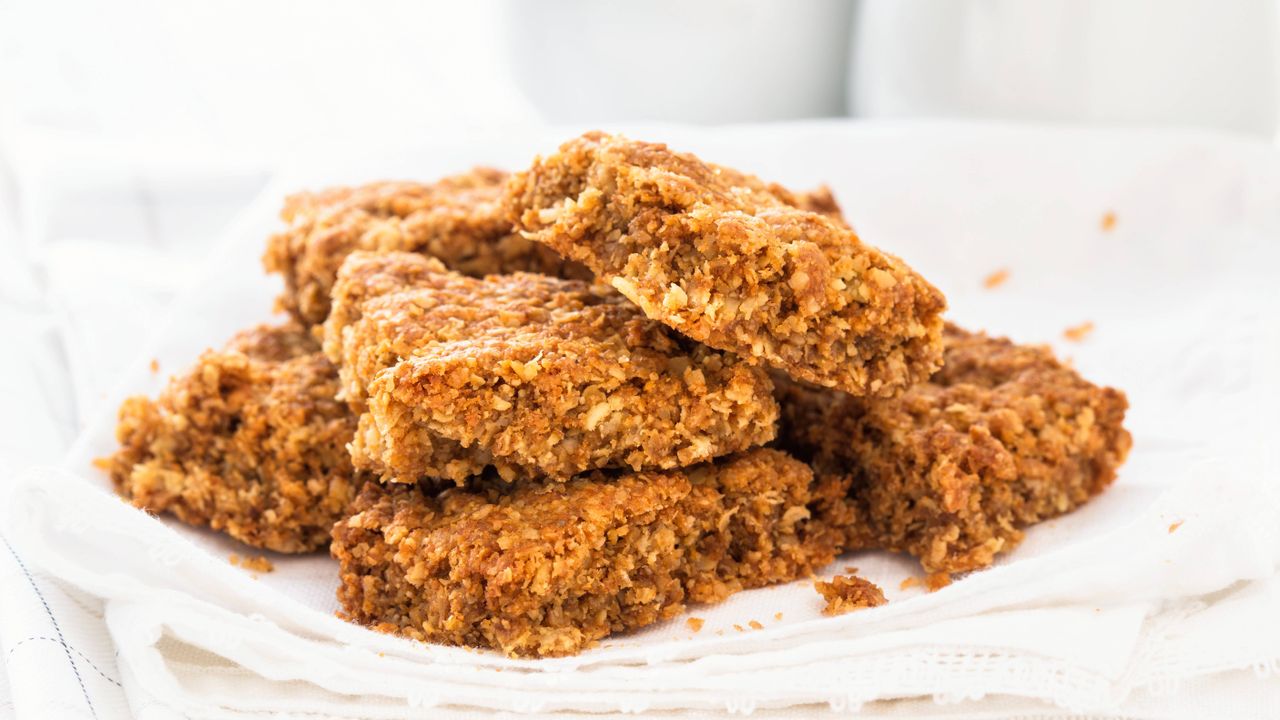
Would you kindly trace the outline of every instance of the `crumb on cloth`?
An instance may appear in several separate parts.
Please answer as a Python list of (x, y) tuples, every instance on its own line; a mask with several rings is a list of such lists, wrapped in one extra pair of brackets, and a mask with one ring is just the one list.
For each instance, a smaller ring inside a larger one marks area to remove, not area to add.
[(763, 625), (758, 621), (753, 619), (748, 624), (751, 629), (758, 630), (763, 629)]
[(951, 577), (950, 573), (943, 571), (928, 574), (924, 577), (911, 576), (904, 579), (900, 584), (899, 590), (907, 590), (919, 586), (923, 587), (929, 592), (933, 592), (947, 586), (951, 583)]
[(160, 365), (158, 359), (152, 358), (149, 363), (149, 368), (152, 374), (157, 374), (160, 369)]
[(694, 633), (700, 632), (706, 622), (703, 618), (695, 617), (690, 617), (686, 620), (686, 624), (690, 629)]
[(1168, 533), (1172, 534), (1176, 531), (1182, 526), (1185, 521), (1183, 520), (1179, 520), (1172, 523), (1168, 526)]
[(1072, 326), (1064, 330), (1063, 334), (1066, 339), (1077, 342), (1084, 340), (1094, 329), (1094, 322), (1087, 321), (1078, 325)]
[(1117, 223), (1117, 216), (1114, 211), (1108, 210), (1103, 215), (1100, 222), (1100, 227), (1104, 232), (1108, 232), (1114, 229)]
[(263, 555), (246, 557), (242, 557), (237, 554), (233, 553), (229, 557), (229, 561), (231, 565), (241, 567), (247, 570), (264, 573), (268, 573), (274, 571), (274, 564)]
[(861, 577), (838, 575), (828, 582), (824, 581), (815, 582), (815, 588), (827, 602), (823, 610), (823, 615), (838, 615), (857, 610), (883, 605), (887, 602), (880, 587)]
[(989, 289), (994, 289), (1006, 283), (1010, 276), (1010, 271), (1006, 268), (1001, 268), (989, 274), (984, 278), (983, 283), (984, 288)]

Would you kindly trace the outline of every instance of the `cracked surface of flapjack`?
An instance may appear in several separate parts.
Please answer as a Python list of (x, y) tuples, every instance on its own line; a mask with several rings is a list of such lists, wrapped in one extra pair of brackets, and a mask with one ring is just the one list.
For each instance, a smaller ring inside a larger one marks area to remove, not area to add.
[(865, 244), (839, 217), (838, 208), (792, 199), (790, 203), (757, 178), (671, 150), (665, 146), (593, 132), (570, 141), (509, 180), (503, 202), (510, 218), (525, 236), (546, 244), (568, 260), (580, 262), (655, 318), (693, 339), (784, 371), (798, 379), (864, 396), (890, 396), (929, 376), (940, 365), (943, 295), (898, 258)]
[(444, 271), (434, 260), (406, 253), (355, 253), (343, 265), (333, 296), (336, 304), (325, 326), (325, 351), (340, 368), (344, 395), (361, 417), (352, 451), (357, 467), (374, 470), (394, 481), (413, 482), (425, 477), (450, 479), (460, 483), (492, 466), (506, 479), (542, 477), (560, 480), (596, 468), (662, 469), (690, 465), (767, 442), (774, 437), (777, 410), (767, 373), (733, 356), (690, 341), (651, 319), (608, 287), (524, 273), (475, 279)]

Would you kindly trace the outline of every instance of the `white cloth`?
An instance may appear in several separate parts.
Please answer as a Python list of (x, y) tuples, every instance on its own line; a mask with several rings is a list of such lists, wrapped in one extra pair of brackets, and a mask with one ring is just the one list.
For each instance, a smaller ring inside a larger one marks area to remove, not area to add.
[[(680, 620), (607, 643), (574, 659), (519, 661), (373, 634), (333, 618), (334, 563), (326, 557), (273, 558), (277, 571), (255, 577), (227, 564), (227, 554), (246, 550), (208, 533), (152, 519), (112, 497), (87, 460), (110, 449), (115, 401), (125, 392), (148, 392), (234, 330), (264, 318), (276, 284), (258, 274), (257, 255), (284, 190), (386, 176), (432, 177), (479, 162), (516, 167), (569, 132), (406, 150), (349, 167), (301, 171), (272, 185), (236, 225), (199, 284), (183, 299), (62, 467), (27, 471), (4, 505), (5, 531), (17, 551), (6, 577), (0, 644), (6, 653), (24, 653), (14, 643), (57, 622), (63, 640), (33, 641), (48, 650), (8, 666), (15, 707), (72, 707), (119, 682), (131, 713), (143, 717), (253, 717), (277, 712), (334, 717), (434, 716), (489, 708), (512, 711), (676, 711), (681, 708), (802, 715), (815, 710), (960, 717), (1089, 713), (1165, 718), (1203, 710), (1230, 693), (1242, 718), (1275, 706), (1280, 634), (1273, 612), (1280, 600), (1280, 485), (1273, 447), (1280, 344), (1273, 318), (1278, 299), (1269, 274), (1280, 251), (1280, 159), (1261, 146), (1201, 135), (1031, 130), (966, 126), (865, 126), (831, 123), (699, 131), (669, 127), (636, 131), (800, 187), (827, 180), (864, 237), (902, 255), (947, 292), (957, 321), (1027, 341), (1054, 341), (1067, 326), (1093, 320), (1097, 329), (1083, 344), (1058, 343), (1088, 377), (1126, 389), (1136, 448), (1112, 490), (1076, 513), (1032, 529), (1025, 544), (994, 567), (932, 594), (898, 587), (916, 569), (905, 559), (872, 552), (842, 558), (827, 574), (851, 565), (885, 587), (890, 605), (837, 618), (820, 617), (818, 597), (806, 583), (741, 594), (722, 605), (690, 611), (707, 622), (696, 636)], [(98, 662), (80, 620), (58, 623), (62, 611), (33, 609), (31, 586), (81, 601), (89, 618), (100, 605), (116, 656), (111, 666)], [(1006, 287), (983, 291), (981, 277), (1002, 266), (1013, 271)], [(1118, 215), (1114, 231), (1098, 226), (1107, 210)], [(158, 377), (145, 367), (154, 357), (165, 371)], [(754, 618), (766, 628), (738, 633)], [(46, 574), (22, 586), (27, 571)]]

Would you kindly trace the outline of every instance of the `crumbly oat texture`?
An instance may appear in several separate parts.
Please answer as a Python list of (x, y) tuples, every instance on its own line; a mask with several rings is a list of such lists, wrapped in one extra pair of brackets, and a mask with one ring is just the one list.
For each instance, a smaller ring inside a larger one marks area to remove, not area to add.
[(815, 588), (827, 603), (822, 612), (826, 615), (838, 615), (857, 610), (883, 605), (887, 602), (881, 588), (866, 579), (856, 576), (837, 575), (830, 581), (815, 581)]
[(332, 553), (341, 563), (339, 598), (348, 618), (378, 630), (432, 642), (493, 648), (514, 656), (556, 656), (577, 652), (602, 638), (672, 618), (689, 604), (718, 602), (737, 591), (806, 577), (835, 558), (837, 537), (812, 512), (813, 475), (806, 465), (776, 450), (758, 449), (691, 468), (614, 476), (596, 473), (563, 483), (487, 483), (432, 495), (413, 485), (368, 483), (352, 507), (352, 515), (335, 526)]
[(341, 370), (345, 396), (362, 415), (352, 451), (357, 467), (375, 470), (393, 481), (412, 482), (425, 478), (448, 478), (460, 484), (492, 464), (505, 479), (548, 477), (559, 480), (596, 468), (662, 469), (690, 465), (768, 442), (774, 438), (777, 409), (768, 375), (733, 356), (690, 341), (647, 317), (607, 287), (525, 273), (475, 279), (444, 271), (435, 261), (407, 253), (355, 253), (342, 268), (334, 292), (335, 308), (325, 327), (325, 349)]
[(880, 548), (911, 553), (928, 572), (961, 572), (989, 566), (996, 555), (1019, 544), (1026, 526), (1071, 511), (1110, 485), (1132, 442), (1122, 424), (1128, 403), (1122, 391), (1093, 385), (1059, 362), (1046, 347), (1020, 345), (948, 325), (944, 333), (945, 365), (930, 381), (916, 385), (896, 399), (868, 400), (787, 382), (776, 376), (783, 415), (780, 445), (811, 461), (819, 475), (846, 476), (851, 490), (847, 507), (830, 497), (828, 515), (849, 521), (847, 548)]
[(229, 561), (231, 565), (243, 568), (252, 572), (269, 573), (274, 571), (274, 565), (269, 559), (262, 555), (241, 557), (240, 555), (232, 553), (229, 557)]
[(656, 319), (698, 341), (774, 367), (802, 380), (864, 396), (890, 396), (927, 377), (940, 365), (943, 295), (898, 258), (864, 244), (839, 217), (838, 208), (795, 198), (788, 201), (758, 179), (652, 143), (638, 142), (594, 132), (563, 144), (558, 151), (511, 178), (503, 201), (513, 222), (528, 237), (547, 244), (567, 259), (581, 262)]
[[(287, 200), (281, 214), (288, 228), (270, 238), (263, 262), (269, 272), (282, 274), (287, 288), (277, 303), (307, 325), (319, 324), (326, 318), (330, 305), (330, 291), (342, 261), (353, 251), (410, 251), (435, 257), (452, 269), (471, 276), (524, 271), (588, 279), (591, 273), (580, 265), (563, 261), (555, 251), (514, 234), (497, 201), (507, 173), (490, 168), (477, 168), (468, 173), (447, 177), (433, 184), (410, 182), (382, 182), (293, 195)], [(813, 202), (821, 204), (821, 197), (815, 194)]]
[(154, 512), (168, 512), (187, 523), (211, 527), (250, 545), (286, 553), (313, 551), (328, 545), (331, 528), (355, 494), (358, 484), (345, 446), (353, 437), (357, 419), (335, 396), (338, 389), (337, 371), (319, 350), (318, 344), (302, 326), (292, 323), (278, 327), (262, 326), (237, 334), (223, 349), (206, 351), (188, 373), (174, 378), (155, 400), (136, 396), (125, 401), (120, 410), (117, 434), (121, 449), (96, 463), (109, 472), (118, 491), (134, 505)]

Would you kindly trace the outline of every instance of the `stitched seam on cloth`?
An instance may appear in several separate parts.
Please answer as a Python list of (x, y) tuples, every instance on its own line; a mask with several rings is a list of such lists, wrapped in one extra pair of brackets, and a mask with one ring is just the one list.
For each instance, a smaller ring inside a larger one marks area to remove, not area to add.
[(4, 535), (0, 534), (0, 538), (6, 546), (39, 600), (55, 630), (56, 635), (79, 686), (93, 718), (98, 718), (97, 712), (70, 648), (66, 642), (60, 626), (46, 599), (22, 559)]
[[(1054, 664), (1053, 660), (995, 650), (981, 651), (937, 647), (921, 648), (878, 661), (871, 672), (827, 671), (819, 685), (850, 688), (840, 695), (816, 694), (807, 698), (804, 703), (827, 703), (836, 712), (854, 711), (866, 703), (881, 700), (875, 694), (887, 667), (910, 666), (918, 678), (939, 672), (944, 673), (959, 665), (970, 667), (979, 666), (992, 686), (984, 692), (954, 693), (932, 693), (933, 700), (943, 705), (1008, 693), (1008, 685), (1015, 684), (1027, 674), (1028, 662), (1040, 661)], [(1107, 693), (1110, 682), (1058, 666), (1050, 672), (1051, 679), (1043, 681), (1038, 691), (1051, 698), (1054, 703), (1065, 708), (1093, 705), (1102, 699), (1099, 693)], [(773, 708), (774, 697), (745, 697), (724, 701), (723, 710), (733, 714), (747, 714), (764, 707)], [(549, 703), (534, 697), (525, 697), (516, 712), (569, 712), (556, 703)], [(182, 665), (193, 671), (233, 676), (244, 671), (233, 668), (211, 668), (180, 661), (170, 661), (174, 666)], [(632, 702), (622, 706), (621, 712), (641, 712), (651, 709), (648, 702), (640, 698), (632, 698)], [(450, 703), (449, 707), (476, 709), (486, 706)], [(235, 713), (248, 712), (222, 705), (219, 710)], [(927, 697), (931, 694), (924, 691), (915, 696)], [(389, 695), (379, 695), (387, 699), (395, 699)], [(410, 696), (409, 706), (416, 706)], [(901, 670), (892, 670), (889, 674), (897, 674)]]
[(152, 699), (147, 701), (137, 708), (137, 713), (140, 718), (142, 716), (144, 711), (152, 707), (158, 707), (173, 712), (178, 712), (186, 720), (193, 720), (190, 716), (167, 705), (157, 700)]
[[(1169, 651), (1170, 637), (1183, 622), (1198, 613), (1208, 609), (1212, 606), (1199, 597), (1166, 607), (1149, 618), (1141, 635), (1141, 645), (1136, 649), (1129, 669), (1117, 683), (1119, 699), (1127, 697), (1134, 691), (1142, 690), (1158, 697), (1176, 694), (1186, 680), (1222, 672), (1251, 671), (1259, 678), (1266, 678), (1280, 671), (1280, 655), (1260, 654), (1254, 657), (1227, 664), (1204, 665), (1189, 668), (1178, 663), (1178, 658)], [(1133, 668), (1142, 668), (1142, 672), (1137, 674)]]
[[(122, 688), (120, 681), (112, 678), (103, 671), (82, 651), (74, 646), (68, 644), (67, 646), (77, 654), (94, 670), (104, 679)], [(6, 663), (10, 660), (15, 651), (24, 644), (36, 641), (46, 641), (61, 644), (65, 644), (56, 638), (44, 636), (29, 636), (15, 643), (9, 650), (6, 656)]]

